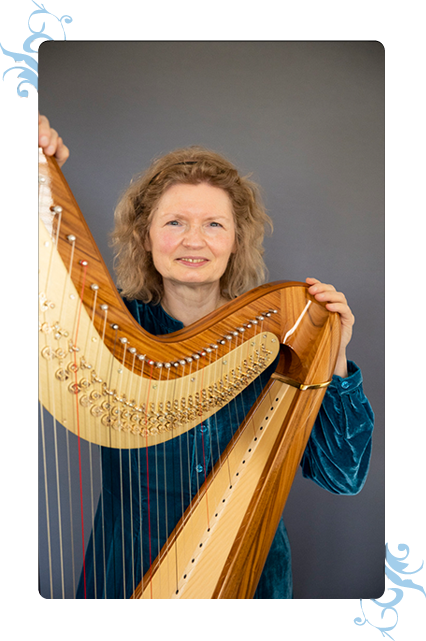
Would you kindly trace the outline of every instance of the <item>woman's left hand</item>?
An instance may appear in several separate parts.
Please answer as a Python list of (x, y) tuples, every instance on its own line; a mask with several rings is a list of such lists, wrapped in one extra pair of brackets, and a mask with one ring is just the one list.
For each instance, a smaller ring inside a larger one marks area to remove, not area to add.
[(347, 377), (347, 369), (346, 348), (351, 339), (355, 318), (347, 302), (345, 295), (338, 291), (330, 284), (325, 284), (314, 278), (306, 278), (306, 281), (309, 286), (308, 291), (312, 295), (320, 302), (326, 303), (326, 307), (329, 311), (339, 313), (341, 321), (341, 340), (339, 353), (334, 374), (344, 377)]

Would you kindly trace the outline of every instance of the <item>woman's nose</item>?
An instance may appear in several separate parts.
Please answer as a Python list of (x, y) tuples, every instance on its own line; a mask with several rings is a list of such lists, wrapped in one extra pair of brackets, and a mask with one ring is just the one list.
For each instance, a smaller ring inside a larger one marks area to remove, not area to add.
[(198, 226), (190, 226), (185, 232), (183, 240), (184, 245), (189, 247), (199, 247), (203, 246), (205, 242), (202, 231)]

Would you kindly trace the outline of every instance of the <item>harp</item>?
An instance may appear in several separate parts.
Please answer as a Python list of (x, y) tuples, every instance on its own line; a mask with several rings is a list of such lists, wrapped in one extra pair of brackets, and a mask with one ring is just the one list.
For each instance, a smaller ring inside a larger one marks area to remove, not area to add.
[[(155, 452), (156, 458), (177, 439), (185, 439), (192, 430), (215, 417), (221, 409), (232, 406), (249, 385), (257, 389), (255, 401), (204, 480), (180, 515), (157, 554), (150, 550), (149, 562), (133, 578), (132, 598), (252, 598), (258, 582), (298, 466), (335, 365), (340, 337), (340, 320), (308, 294), (305, 283), (277, 282), (256, 288), (181, 331), (162, 336), (151, 336), (134, 320), (117, 291), (76, 202), (55, 160), (39, 154), (39, 285), (39, 366), (41, 416), (40, 449), (43, 507), (41, 543), (45, 550), (46, 597), (67, 596), (66, 556), (84, 556), (96, 505), (96, 491), (91, 484), (88, 498), (84, 498), (84, 464), (93, 469), (92, 455), (100, 448), (123, 452)], [(71, 510), (71, 490), (61, 488), (59, 466), (66, 466), (65, 485), (76, 480), (80, 501), (81, 541), (77, 547), (75, 534), (65, 535), (65, 494)], [(66, 455), (57, 452), (60, 439), (66, 440)], [(76, 444), (75, 459), (68, 448), (70, 439)], [(266, 372), (275, 368), (271, 378), (259, 384)], [(83, 505), (89, 504), (90, 517), (83, 515)], [(151, 482), (147, 500), (155, 501)], [(53, 567), (55, 560), (60, 568), (58, 580)], [(52, 418), (48, 428), (46, 410)]]

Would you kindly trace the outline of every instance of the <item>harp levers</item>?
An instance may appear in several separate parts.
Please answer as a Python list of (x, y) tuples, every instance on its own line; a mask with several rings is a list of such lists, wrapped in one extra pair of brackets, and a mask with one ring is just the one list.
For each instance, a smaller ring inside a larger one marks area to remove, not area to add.
[[(222, 408), (240, 405), (241, 424), (219, 456), (187, 507), (182, 504), (181, 514), (161, 548), (150, 551), (149, 561), (133, 579), (133, 598), (250, 598), (254, 592), (293, 479), (337, 357), (340, 327), (335, 317), (307, 293), (305, 285), (289, 282), (274, 283), (254, 289), (189, 327), (168, 336), (152, 337), (133, 320), (116, 290), (74, 198), (55, 162), (40, 154), (40, 400), (54, 420), (52, 461), (48, 462), (45, 430), (42, 425), (41, 449), (45, 481), (47, 565), (53, 566), (52, 541), (53, 529), (58, 540), (61, 589), (55, 591), (50, 577), (50, 594), (66, 595), (65, 558), (75, 557), (75, 532), (71, 538), (71, 553), (64, 552), (64, 526), (61, 520), (63, 491), (58, 470), (54, 492), (57, 523), (50, 527), (52, 497), (48, 495), (48, 464), (57, 471), (63, 457), (68, 478), (88, 476), (88, 498), (81, 498), (81, 506), (89, 504), (92, 524), (99, 490), (92, 480), (98, 447), (140, 452), (155, 452), (156, 462), (170, 442), (183, 444), (193, 430), (210, 425), (213, 441), (215, 417)], [(78, 444), (78, 462), (73, 466), (69, 452), (61, 458), (55, 448), (56, 432), (62, 425)], [(250, 410), (241, 406), (241, 391), (252, 385), (258, 399)], [(140, 501), (161, 501), (156, 488), (156, 473), (151, 465), (149, 494)], [(262, 375), (273, 363), (277, 363), (277, 376), (264, 384)], [(80, 451), (80, 442), (88, 443), (87, 472)], [(81, 532), (80, 558), (86, 549), (89, 533)], [(191, 458), (188, 452), (179, 451), (180, 466)], [(88, 521), (81, 513), (65, 520)]]

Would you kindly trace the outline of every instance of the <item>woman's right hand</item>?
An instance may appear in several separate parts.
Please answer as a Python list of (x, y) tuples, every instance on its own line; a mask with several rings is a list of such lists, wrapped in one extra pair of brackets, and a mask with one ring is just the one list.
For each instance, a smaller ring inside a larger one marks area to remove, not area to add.
[(49, 121), (45, 116), (39, 114), (39, 132), (38, 141), (39, 147), (41, 147), (46, 155), (55, 157), (60, 167), (65, 163), (69, 156), (69, 150), (63, 142), (62, 138), (58, 135), (57, 131), (51, 128)]

